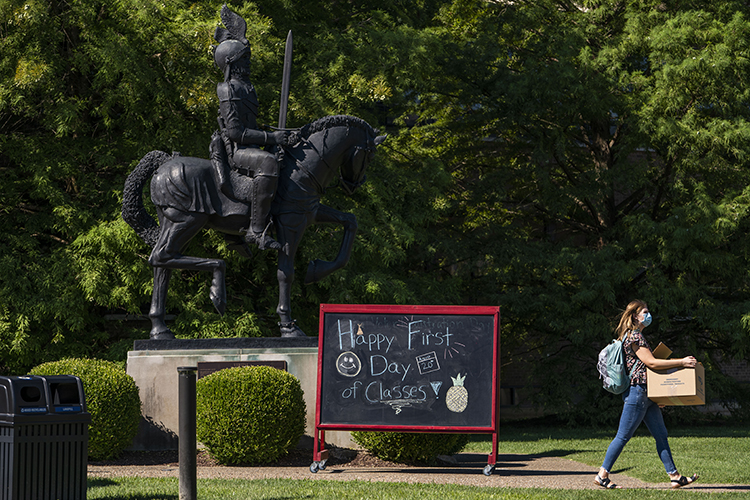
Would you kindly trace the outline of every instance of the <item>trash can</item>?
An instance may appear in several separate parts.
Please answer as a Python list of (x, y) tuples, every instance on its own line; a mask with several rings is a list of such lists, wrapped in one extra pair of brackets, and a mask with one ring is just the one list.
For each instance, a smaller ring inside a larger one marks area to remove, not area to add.
[(83, 385), (78, 377), (66, 375), (51, 376), (0, 376), (0, 500), (74, 500), (86, 498), (86, 478), (88, 443), (88, 428), (91, 418), (86, 409)]

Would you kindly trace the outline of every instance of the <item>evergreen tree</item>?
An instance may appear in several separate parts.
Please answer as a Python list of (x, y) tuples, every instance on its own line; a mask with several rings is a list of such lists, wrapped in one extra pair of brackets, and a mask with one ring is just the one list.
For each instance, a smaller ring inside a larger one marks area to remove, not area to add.
[(437, 224), (444, 268), (451, 268), (462, 279), (464, 301), (502, 304), (506, 364), (525, 362), (535, 369), (534, 380), (545, 382), (538, 396), (548, 407), (575, 420), (599, 419), (603, 413), (590, 409), (620, 403), (603, 398), (594, 375), (595, 352), (611, 339), (614, 317), (634, 297), (648, 301), (657, 321), (645, 334), (654, 342), (663, 341), (679, 355), (696, 354), (709, 368), (709, 397), (747, 404), (747, 390), (722, 376), (716, 361), (746, 358), (750, 341), (747, 326), (748, 297), (747, 262), (748, 140), (748, 7), (741, 2), (573, 2), (551, 1), (493, 3), (457, 1), (441, 12), (447, 54), (441, 68), (419, 92), (421, 98), (414, 111), (426, 125), (410, 132), (434, 143), (454, 146), (431, 152), (449, 168), (454, 178), (449, 214)]
[(34, 364), (63, 355), (89, 355), (111, 342), (101, 322), (105, 311), (121, 309), (137, 313), (147, 291), (144, 249), (118, 218), (122, 186), (127, 171), (146, 150), (157, 148), (199, 154), (207, 148), (213, 99), (206, 90), (209, 81), (208, 40), (198, 34), (208, 31), (210, 24), (176, 1), (168, 8), (157, 2), (106, 2), (97, 0), (33, 2), (10, 0), (0, 5), (0, 168), (2, 175), (0, 197), (0, 359), (1, 371), (18, 373)]
[[(208, 2), (95, 1), (75, 2), (6, 2), (0, 9), (2, 48), (0, 78), (0, 166), (3, 170), (0, 285), (0, 370), (10, 373), (61, 355), (100, 356), (121, 359), (135, 337), (146, 337), (148, 328), (103, 320), (107, 314), (147, 312), (150, 298), (151, 270), (147, 263), (149, 249), (119, 217), (123, 179), (146, 152), (157, 149), (206, 158), (217, 109), (216, 84), (222, 77), (212, 62), (211, 47), (221, 5)], [(411, 20), (392, 17), (408, 12), (407, 5), (394, 2), (389, 11), (373, 11), (366, 2), (355, 7), (325, 2), (305, 6), (290, 2), (236, 2), (229, 6), (246, 18), (253, 57), (252, 76), (261, 104), (260, 123), (276, 124), (286, 30), (293, 28), (297, 42), (288, 125), (298, 126), (328, 114), (354, 114), (380, 126), (381, 102), (394, 91), (384, 79), (384, 66), (398, 67), (398, 58), (409, 50), (391, 54), (388, 48), (379, 56), (367, 43), (384, 44), (383, 29), (394, 30), (397, 40), (408, 40)], [(401, 281), (388, 266), (403, 262), (410, 246), (426, 231), (425, 221), (435, 219), (430, 207), (433, 194), (450, 181), (436, 162), (417, 158), (407, 171), (385, 151), (373, 165), (369, 185), (351, 200), (332, 188), (324, 201), (337, 208), (355, 213), (370, 231), (361, 233), (350, 268), (313, 287), (294, 286), (293, 306), (303, 327), (314, 336), (319, 302), (424, 302), (434, 295), (431, 276), (420, 276), (417, 284)], [(173, 328), (182, 337), (277, 335), (275, 255), (257, 252), (250, 261), (233, 253), (218, 234), (206, 232), (185, 251), (190, 255), (220, 257), (228, 260), (228, 312), (223, 318), (215, 313), (208, 297), (209, 276), (195, 272), (175, 272), (168, 297), (169, 312), (177, 315)], [(335, 227), (310, 230), (298, 255), (298, 276), (303, 276), (309, 258), (332, 258), (339, 242)]]
[[(614, 317), (633, 297), (647, 300), (656, 320), (645, 334), (654, 344), (663, 341), (679, 355), (695, 354), (707, 367), (709, 397), (748, 405), (748, 392), (721, 375), (719, 360), (745, 359), (750, 348), (747, 244), (749, 107), (748, 8), (743, 2), (567, 1), (394, 0), (333, 2), (264, 0), (229, 4), (246, 19), (253, 56), (252, 80), (259, 92), (262, 123), (276, 124), (285, 34), (293, 29), (295, 50), (288, 124), (295, 127), (329, 114), (356, 114), (390, 135), (368, 172), (368, 182), (351, 198), (331, 188), (322, 202), (357, 216), (361, 225), (350, 265), (318, 284), (294, 286), (292, 304), (302, 328), (314, 335), (320, 302), (501, 305), (503, 366), (531, 366), (541, 404), (578, 422), (604, 418), (620, 402), (602, 397), (594, 369), (595, 353), (611, 339)], [(210, 50), (221, 4), (203, 1), (25, 2), (10, 0), (0, 6), (0, 371), (12, 372), (64, 354), (121, 357), (135, 336), (147, 336), (147, 326), (132, 330), (103, 318), (106, 314), (146, 312), (152, 287), (147, 248), (119, 218), (123, 180), (142, 155), (155, 148), (205, 158), (218, 104), (214, 89), (221, 76), (213, 66)], [(227, 259), (228, 313), (220, 319), (208, 299), (209, 278), (205, 273), (175, 272), (167, 301), (177, 334), (190, 337), (277, 334), (275, 258), (269, 251), (245, 260), (231, 252), (218, 234), (206, 232), (191, 243), (188, 254)], [(334, 257), (339, 243), (335, 227), (309, 229), (298, 255), (297, 276), (303, 276), (308, 259)]]

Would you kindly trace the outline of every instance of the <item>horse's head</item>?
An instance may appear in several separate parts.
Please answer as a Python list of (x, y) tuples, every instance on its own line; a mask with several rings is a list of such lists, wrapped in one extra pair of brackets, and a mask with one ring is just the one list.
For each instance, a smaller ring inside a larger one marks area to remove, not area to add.
[(296, 148), (296, 153), (292, 153), (300, 168), (308, 174), (298, 178), (312, 178), (316, 190), (321, 195), (338, 174), (339, 184), (349, 196), (365, 181), (367, 168), (378, 146), (385, 140), (386, 136), (378, 136), (376, 130), (361, 118), (345, 115), (335, 115), (322, 118), (304, 126), (300, 130), (301, 143)]
[(377, 147), (385, 141), (387, 135), (373, 137), (373, 134), (367, 133), (364, 143), (358, 144), (353, 147), (348, 160), (341, 165), (340, 174), (340, 184), (345, 193), (350, 196), (366, 181), (366, 171), (369, 164), (374, 157)]

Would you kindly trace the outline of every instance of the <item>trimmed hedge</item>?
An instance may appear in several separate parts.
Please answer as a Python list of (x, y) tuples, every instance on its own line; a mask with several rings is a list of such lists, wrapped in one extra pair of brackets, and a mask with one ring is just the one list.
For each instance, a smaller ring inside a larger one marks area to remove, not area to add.
[(109, 459), (118, 455), (131, 444), (137, 432), (141, 415), (141, 402), (138, 389), (132, 377), (116, 364), (108, 361), (89, 359), (75, 359), (71, 358), (42, 364), (32, 369), (28, 374), (35, 375), (74, 375), (82, 380), (87, 409), (90, 414), (88, 453), (90, 459), (95, 460)]
[(253, 366), (224, 369), (197, 380), (197, 437), (207, 448), (212, 456), (224, 465), (271, 463), (276, 461), (297, 445), (305, 430), (305, 404), (299, 380), (287, 372), (266, 366)]
[(366, 432), (354, 431), (350, 433), (356, 442), (377, 457), (388, 461), (411, 464), (433, 464), (439, 455), (452, 455), (461, 451), (470, 440), (470, 434), (443, 434), (421, 433), (375, 432)]

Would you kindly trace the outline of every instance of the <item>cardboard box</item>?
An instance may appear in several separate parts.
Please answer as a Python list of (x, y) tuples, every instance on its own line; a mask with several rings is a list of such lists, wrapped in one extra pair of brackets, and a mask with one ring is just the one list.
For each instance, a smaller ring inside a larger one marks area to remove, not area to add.
[[(676, 368), (665, 370), (654, 371), (647, 368), (647, 386), (649, 399), (661, 405), (672, 406), (705, 405), (705, 373), (703, 365), (699, 363), (693, 368)], [(672, 351), (661, 343), (653, 352), (654, 356), (660, 359), (668, 359)]]

